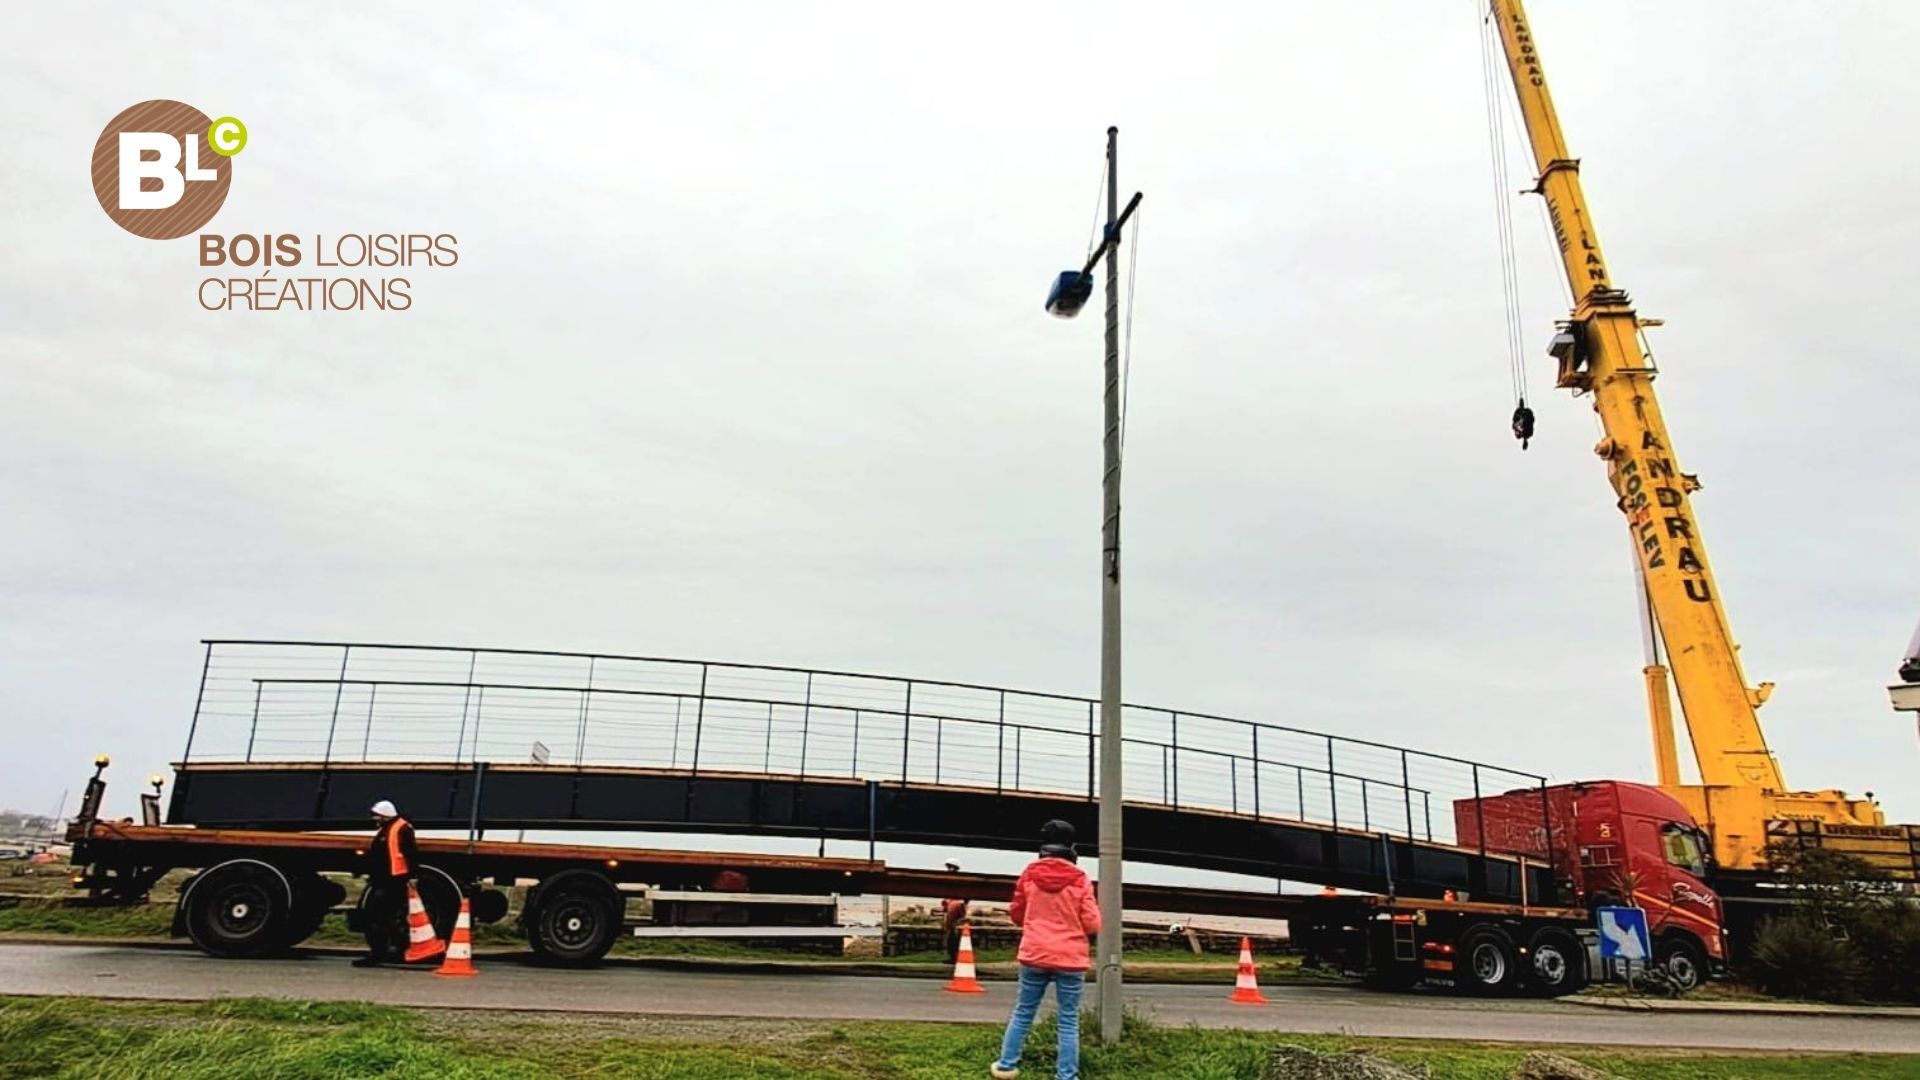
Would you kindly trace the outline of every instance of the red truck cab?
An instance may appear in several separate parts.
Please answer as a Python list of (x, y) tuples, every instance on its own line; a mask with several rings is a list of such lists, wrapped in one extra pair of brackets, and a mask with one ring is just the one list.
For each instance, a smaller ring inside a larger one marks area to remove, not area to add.
[(1646, 911), (1657, 960), (1680, 985), (1690, 987), (1725, 966), (1725, 907), (1709, 883), (1711, 842), (1679, 801), (1653, 786), (1621, 781), (1589, 781), (1456, 801), (1454, 805), (1457, 844), (1547, 861), (1574, 905), (1590, 908), (1607, 905), (1639, 906)]

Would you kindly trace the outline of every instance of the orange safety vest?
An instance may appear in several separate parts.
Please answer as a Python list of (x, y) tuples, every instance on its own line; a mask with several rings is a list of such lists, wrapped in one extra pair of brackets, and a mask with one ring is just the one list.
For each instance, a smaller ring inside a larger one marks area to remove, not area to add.
[(404, 818), (397, 817), (388, 825), (387, 846), (390, 872), (394, 878), (405, 878), (411, 876), (411, 869), (403, 852), (400, 840), (401, 830), (412, 828)]

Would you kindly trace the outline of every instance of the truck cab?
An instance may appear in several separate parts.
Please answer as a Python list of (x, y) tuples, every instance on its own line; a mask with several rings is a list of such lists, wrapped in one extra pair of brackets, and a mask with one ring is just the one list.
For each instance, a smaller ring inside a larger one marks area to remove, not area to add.
[(1712, 842), (1677, 799), (1653, 786), (1621, 781), (1590, 781), (1510, 792), (1500, 795), (1454, 802), (1457, 843), (1550, 862), (1564, 902), (1587, 908), (1614, 905), (1638, 906), (1646, 911), (1657, 960), (1678, 984), (1690, 988), (1726, 965), (1725, 909), (1710, 881)]

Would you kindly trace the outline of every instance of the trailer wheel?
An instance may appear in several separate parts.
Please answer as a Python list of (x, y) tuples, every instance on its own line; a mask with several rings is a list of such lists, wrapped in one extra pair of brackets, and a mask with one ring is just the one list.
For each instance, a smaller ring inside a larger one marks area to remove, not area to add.
[(197, 947), (211, 955), (224, 958), (256, 957), (282, 951), (288, 946), (288, 924), (293, 905), (292, 889), (285, 875), (269, 864), (253, 860), (236, 860), (205, 870), (189, 884), (180, 901), (185, 931)]
[(1518, 966), (1514, 944), (1507, 933), (1494, 926), (1479, 924), (1469, 928), (1461, 937), (1457, 948), (1454, 974), (1456, 987), (1468, 993), (1482, 995), (1495, 995), (1508, 992), (1518, 981)]
[[(442, 941), (448, 940), (457, 917), (459, 904), (463, 894), (461, 888), (451, 875), (435, 866), (421, 866), (415, 876), (421, 899), (435, 933)], [(397, 942), (403, 949), (409, 938), (409, 927), (406, 910), (403, 905), (393, 914), (393, 923), (388, 927), (389, 942)], [(369, 893), (364, 889), (356, 902), (355, 922), (365, 935), (368, 921), (365, 908)], [(369, 948), (374, 943), (369, 936)]]
[(611, 881), (595, 872), (575, 869), (563, 872), (541, 883), (530, 897), (522, 920), (537, 961), (557, 966), (582, 967), (596, 964), (611, 947), (622, 926), (625, 904)]
[(1538, 931), (1530, 940), (1525, 984), (1528, 992), (1540, 997), (1557, 997), (1574, 993), (1584, 988), (1588, 981), (1586, 969), (1586, 950), (1573, 935), (1562, 929), (1547, 927)]
[(1678, 989), (1687, 992), (1697, 988), (1706, 976), (1707, 968), (1706, 959), (1702, 950), (1692, 939), (1678, 934), (1661, 939), (1655, 946), (1655, 959)]

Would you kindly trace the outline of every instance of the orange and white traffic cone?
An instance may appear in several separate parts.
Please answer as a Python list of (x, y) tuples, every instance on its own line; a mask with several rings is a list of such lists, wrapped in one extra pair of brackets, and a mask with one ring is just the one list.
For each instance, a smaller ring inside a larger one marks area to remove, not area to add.
[(417, 888), (410, 884), (408, 890), (409, 945), (404, 954), (404, 962), (415, 963), (438, 956), (447, 948), (438, 938), (433, 929), (430, 918), (419, 895)]
[(469, 900), (463, 896), (456, 922), (442, 964), (435, 972), (438, 977), (472, 977), (478, 974), (472, 960), (472, 944)]
[(1268, 1002), (1258, 987), (1249, 938), (1243, 937), (1240, 952), (1235, 988), (1229, 999), (1231, 1003), (1246, 1004), (1267, 1004)]
[(970, 935), (970, 924), (962, 923), (960, 930), (960, 940), (953, 977), (943, 988), (951, 992), (977, 994), (987, 992), (977, 981), (973, 948)]

